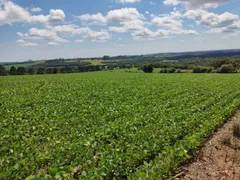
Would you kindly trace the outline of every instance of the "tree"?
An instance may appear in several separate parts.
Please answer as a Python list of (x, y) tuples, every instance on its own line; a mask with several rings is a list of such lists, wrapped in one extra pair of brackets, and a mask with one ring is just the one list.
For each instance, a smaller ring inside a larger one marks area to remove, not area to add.
[(212, 63), (213, 67), (216, 69), (220, 68), (222, 65), (231, 64), (232, 63), (229, 59), (221, 58), (223, 59), (218, 59)]
[(17, 70), (17, 74), (20, 75), (24, 75), (26, 73), (26, 69), (23, 67), (18, 67)]
[(13, 65), (10, 69), (9, 74), (12, 75), (16, 75), (17, 71), (15, 67)]
[(105, 55), (104, 57), (103, 55), (103, 60), (109, 60), (111, 58), (109, 56)]
[(225, 64), (221, 66), (218, 72), (221, 73), (233, 73), (234, 72), (234, 68), (232, 64)]
[(175, 73), (176, 71), (176, 69), (174, 68), (170, 68), (169, 70), (168, 68), (168, 73)]
[(37, 73), (38, 74), (44, 74), (45, 69), (43, 68), (38, 68)]
[(146, 73), (152, 73), (154, 68), (153, 64), (147, 63), (149, 64), (145, 64), (140, 68)]
[(58, 68), (53, 68), (52, 70), (52, 74), (57, 74), (58, 72)]
[(28, 70), (28, 74), (33, 75), (34, 73), (34, 69), (33, 68), (29, 68)]
[(211, 73), (212, 72), (212, 68), (198, 66), (193, 68), (193, 73)]
[(7, 73), (5, 67), (0, 65), (0, 74), (1, 76), (6, 75), (7, 75)]
[(46, 73), (48, 74), (52, 74), (52, 68), (47, 68)]

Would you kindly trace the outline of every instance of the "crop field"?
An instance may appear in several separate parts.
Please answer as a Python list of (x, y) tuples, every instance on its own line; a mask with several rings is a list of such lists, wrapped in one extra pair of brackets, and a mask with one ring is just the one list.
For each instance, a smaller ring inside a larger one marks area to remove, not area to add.
[(213, 130), (225, 121), (240, 104), (240, 75), (236, 74), (154, 74), (111, 72), (96, 72), (94, 73), (68, 74), (0, 77), (0, 179), (100, 179), (163, 179), (170, 176), (174, 169), (193, 155), (196, 149)]

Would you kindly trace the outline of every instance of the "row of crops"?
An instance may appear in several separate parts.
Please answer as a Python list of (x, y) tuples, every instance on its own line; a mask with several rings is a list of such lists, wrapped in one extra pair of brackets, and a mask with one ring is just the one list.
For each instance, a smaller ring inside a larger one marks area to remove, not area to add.
[(208, 134), (226, 119), (240, 104), (240, 75), (236, 74), (229, 75), (209, 74), (198, 75), (192, 74), (174, 74), (170, 75), (108, 72), (97, 72), (80, 74), (6, 77), (0, 77), (0, 179), (100, 179), (163, 179), (170, 176), (172, 171), (180, 164), (191, 157), (196, 149)]

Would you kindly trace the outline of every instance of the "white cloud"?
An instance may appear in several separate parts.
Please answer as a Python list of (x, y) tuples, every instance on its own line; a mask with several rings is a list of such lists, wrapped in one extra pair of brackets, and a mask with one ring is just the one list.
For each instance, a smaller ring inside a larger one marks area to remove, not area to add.
[(138, 19), (140, 19), (144, 18), (144, 16), (140, 14), (136, 8), (121, 8), (123, 9), (112, 10), (108, 12), (107, 16), (107, 20), (111, 22), (119, 22), (130, 21)]
[(175, 6), (179, 4), (181, 2), (178, 0), (165, 0), (162, 2), (166, 5), (174, 5)]
[(56, 42), (68, 42), (68, 41), (59, 37), (58, 37), (56, 33), (52, 31), (44, 29), (31, 28), (28, 32), (28, 36), (30, 37), (37, 38), (41, 39), (48, 40)]
[(49, 13), (48, 18), (49, 22), (56, 22), (63, 21), (65, 17), (65, 14), (63, 10), (59, 9), (53, 10), (55, 9), (51, 9), (50, 11), (50, 15)]
[(172, 37), (169, 35), (174, 34), (179, 34), (190, 35), (194, 35), (198, 34), (198, 32), (191, 30), (185, 30), (181, 28), (172, 28), (168, 30), (162, 29), (160, 29), (155, 32), (154, 32), (147, 28), (144, 28), (138, 31), (133, 32), (132, 35), (134, 40), (155, 40), (161, 38), (168, 38)]
[(29, 23), (36, 24), (43, 24), (48, 23), (48, 17), (43, 15), (37, 15), (35, 16), (30, 16), (28, 20)]
[(92, 41), (102, 42), (107, 40), (111, 39), (111, 35), (106, 31), (102, 31), (98, 32), (94, 31), (90, 31), (83, 37), (86, 38), (87, 38)]
[(119, 33), (123, 33), (130, 32), (142, 29), (144, 28), (144, 22), (138, 19), (136, 20), (123, 22), (119, 23), (124, 26), (120, 27), (116, 27), (116, 26), (109, 27), (109, 30), (113, 32)]
[(180, 19), (182, 17), (182, 13), (179, 11), (174, 11), (170, 13), (170, 16), (174, 19)]
[(43, 10), (41, 8), (37, 7), (35, 8), (31, 8), (31, 11), (34, 12), (41, 12)]
[(146, 11), (145, 14), (149, 15), (150, 14), (149, 11)]
[(124, 47), (126, 45), (122, 44), (114, 44), (114, 46), (119, 47)]
[(68, 24), (70, 25), (65, 25), (51, 26), (47, 26), (48, 29), (55, 32), (56, 33), (65, 33), (67, 35), (76, 35), (85, 34), (91, 31), (90, 29), (86, 27), (82, 28), (81, 28), (78, 26), (74, 24)]
[(44, 29), (31, 28), (28, 32), (28, 33), (23, 34), (23, 33), (18, 32), (19, 37), (29, 39), (41, 40), (45, 40), (55, 42), (61, 43), (60, 42), (64, 43), (65, 42), (69, 42), (68, 40), (61, 38), (57, 36), (56, 32), (50, 30)]
[(179, 4), (182, 4), (189, 8), (215, 8), (225, 3), (231, 1), (229, 0), (165, 0), (162, 2), (166, 5), (173, 5), (175, 6)]
[(117, 3), (136, 3), (142, 1), (140, 0), (116, 0)]
[[(123, 26), (114, 26), (109, 27), (109, 31), (111, 31), (117, 33), (123, 33), (130, 32), (134, 40), (153, 40), (161, 38), (166, 38), (171, 36), (169, 35), (177, 35), (181, 34), (186, 35), (194, 35), (199, 34), (197, 31), (193, 30), (186, 30), (182, 28), (182, 23), (183, 21), (179, 19), (183, 16), (179, 10), (178, 12), (175, 8), (174, 11), (169, 14), (162, 14), (161, 17), (154, 15), (153, 14), (151, 23), (145, 22), (141, 20), (140, 16), (137, 18), (133, 20), (128, 20), (120, 22), (121, 23), (119, 24)], [(161, 27), (161, 28), (154, 32), (148, 28), (145, 27), (145, 24), (154, 25)]]
[[(78, 35), (82, 35), (82, 38), (87, 38), (92, 41), (98, 41), (100, 42), (105, 41), (111, 39), (111, 34), (105, 30), (98, 31), (94, 31), (88, 28), (80, 28), (79, 26), (72, 24), (68, 24), (70, 25), (66, 25), (50, 26), (51, 25), (46, 26), (46, 29), (42, 29), (32, 28), (26, 33), (24, 34), (20, 32), (17, 32), (18, 36), (22, 39), (40, 40), (44, 40), (50, 42), (50, 45), (56, 45), (56, 44), (69, 42), (70, 41), (59, 36), (61, 33), (66, 37), (70, 36), (72, 37)], [(84, 40), (77, 39), (79, 40), (75, 40), (75, 42), (81, 42)], [(55, 44), (51, 43), (54, 42)]]
[(171, 27), (173, 28), (169, 29), (169, 33), (171, 34), (175, 34), (180, 35), (180, 34), (189, 35), (195, 35), (199, 34), (197, 31), (193, 30), (186, 30), (179, 27)]
[[(235, 22), (231, 25), (225, 27), (215, 28), (210, 30), (209, 32), (218, 33), (232, 33), (232, 34), (240, 31), (240, 21), (237, 21)], [(230, 34), (229, 36), (231, 36)]]
[(104, 16), (100, 13), (89, 15), (91, 14), (84, 14), (80, 16), (78, 16), (79, 19), (83, 21), (92, 21), (93, 23), (103, 25), (112, 22), (119, 22), (132, 21), (138, 19), (142, 19), (145, 17), (141, 14), (140, 14), (136, 8), (121, 8), (123, 9), (118, 9), (109, 11), (107, 15), (105, 16)]
[(151, 1), (149, 3), (150, 5), (155, 6), (157, 4)]
[(160, 38), (164, 38), (168, 37), (169, 33), (167, 30), (159, 30), (155, 32), (154, 32), (147, 28), (144, 28), (140, 30), (133, 33), (132, 32), (133, 39), (138, 40), (155, 40)]
[(48, 42), (48, 45), (53, 45), (54, 46), (59, 45), (59, 43), (53, 42)]
[(21, 7), (17, 5), (10, 1), (3, 1), (2, 4), (0, 0), (0, 25), (5, 24), (9, 24), (17, 22), (22, 22), (27, 21), (30, 15), (28, 11)]
[(152, 24), (159, 25), (157, 26), (172, 27), (181, 27), (182, 25), (181, 21), (177, 20), (174, 20), (173, 18), (166, 16), (164, 17), (154, 17), (152, 20)]
[(202, 37), (196, 37), (193, 39), (198, 41), (201, 42), (205, 39)]
[(106, 24), (107, 22), (106, 16), (105, 18), (101, 13), (96, 13), (98, 14), (89, 15), (91, 14), (85, 14), (77, 17), (81, 20), (84, 21), (93, 21), (94, 24)]
[(112, 26), (114, 27), (109, 27), (109, 31), (115, 32), (118, 33), (125, 33), (128, 31), (123, 27), (118, 27)]
[(144, 22), (142, 20), (136, 19), (137, 20), (128, 21), (120, 23), (121, 25), (125, 25), (123, 27), (128, 31), (132, 31), (142, 29), (144, 26)]
[(76, 41), (74, 42), (81, 43), (85, 41), (81, 39), (77, 39), (78, 40), (74, 40)]
[(60, 22), (64, 21), (65, 16), (64, 12), (60, 9), (55, 9), (57, 10), (51, 9), (50, 12), (50, 14), (46, 16), (42, 15), (30, 16), (28, 20), (29, 23), (33, 23), (36, 24), (40, 23), (45, 24), (51, 23)]
[(26, 42), (25, 40), (21, 39), (20, 39), (16, 41), (18, 42), (17, 43), (21, 46), (38, 46), (38, 44), (36, 43)]
[(226, 12), (222, 14), (216, 14), (209, 12), (205, 10), (197, 9), (199, 10), (189, 10), (183, 15), (186, 17), (190, 19), (195, 21), (198, 24), (203, 25), (209, 28), (211, 32), (233, 32), (240, 29), (240, 23), (239, 16), (231, 13)]
[[(6, 24), (10, 24), (19, 22), (36, 23), (50, 23), (59, 22), (64, 20), (65, 16), (64, 12), (60, 9), (55, 9), (57, 10), (51, 9), (49, 15), (32, 15), (25, 9), (16, 4), (11, 1), (0, 1), (0, 25)], [(41, 9), (33, 8), (31, 10), (36, 11)]]

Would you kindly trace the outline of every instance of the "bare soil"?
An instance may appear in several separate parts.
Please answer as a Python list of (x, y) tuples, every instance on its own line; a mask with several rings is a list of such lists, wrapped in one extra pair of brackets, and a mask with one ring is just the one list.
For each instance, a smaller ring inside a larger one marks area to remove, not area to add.
[(233, 136), (233, 128), (237, 123), (240, 124), (240, 109), (234, 115), (223, 127), (218, 129), (203, 145), (191, 163), (185, 166), (180, 168), (179, 173), (172, 179), (179, 180), (240, 180), (240, 138)]

